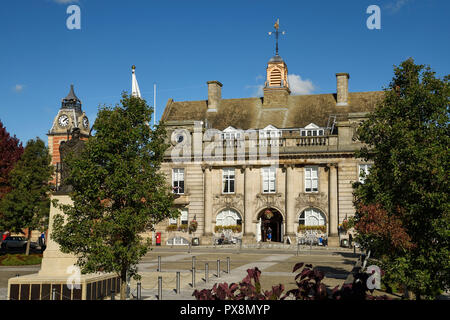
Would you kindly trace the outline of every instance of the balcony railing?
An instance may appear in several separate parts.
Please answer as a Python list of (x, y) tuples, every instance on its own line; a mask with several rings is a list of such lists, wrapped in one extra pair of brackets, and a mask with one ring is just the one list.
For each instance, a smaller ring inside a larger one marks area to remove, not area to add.
[(244, 140), (225, 140), (216, 142), (216, 147), (221, 147), (228, 148), (226, 147), (240, 148), (244, 146), (247, 147), (269, 147), (273, 146), (284, 147), (295, 146), (299, 147), (318, 146), (325, 146), (329, 145), (329, 140), (328, 136), (307, 136), (309, 137), (286, 138), (264, 139), (251, 139), (243, 141)]
[(327, 136), (310, 136), (308, 137), (301, 137), (296, 139), (296, 145), (299, 146), (324, 146), (329, 144), (329, 140)]

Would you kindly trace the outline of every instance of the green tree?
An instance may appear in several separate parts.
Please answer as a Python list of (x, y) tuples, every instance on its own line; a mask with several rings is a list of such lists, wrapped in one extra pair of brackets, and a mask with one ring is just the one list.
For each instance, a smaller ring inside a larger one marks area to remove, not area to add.
[(23, 233), (23, 229), (28, 228), (28, 239), (26, 247), (26, 255), (29, 254), (32, 230), (39, 230), (44, 231), (48, 226), (48, 220), (50, 205), (50, 181), (53, 171), (51, 164), (51, 159), (47, 148), (42, 140), (36, 137), (36, 140), (29, 140), (20, 159), (10, 173), (10, 177), (11, 191), (4, 196), (0, 203), (0, 211), (4, 214), (0, 222), (0, 227), (11, 231)]
[(94, 125), (95, 135), (89, 138), (80, 156), (68, 156), (66, 162), (70, 170), (67, 182), (74, 187), (71, 196), (74, 205), (61, 207), (66, 217), (56, 214), (52, 238), (59, 244), (63, 252), (75, 254), (78, 258), (77, 263), (83, 274), (100, 271), (117, 273), (121, 280), (121, 299), (125, 299), (127, 274), (136, 279), (140, 278), (137, 272), (137, 265), (141, 257), (147, 253), (150, 244), (142, 239), (142, 233), (152, 229), (155, 224), (170, 216), (174, 216), (172, 192), (160, 168), (164, 153), (168, 146), (165, 141), (166, 133), (163, 125), (157, 125), (152, 129), (149, 125), (153, 110), (144, 100), (123, 93), (120, 106), (100, 108)]
[(355, 156), (374, 162), (363, 184), (354, 184), (355, 202), (357, 210), (355, 217), (355, 227), (359, 234), (359, 241), (379, 258), (388, 281), (405, 285), (408, 290), (413, 292), (418, 300), (422, 297), (432, 298), (450, 286), (450, 266), (449, 251), (450, 229), (448, 189), (450, 131), (449, 127), (450, 75), (439, 79), (429, 66), (418, 65), (410, 58), (394, 68), (394, 77), (385, 92), (385, 99), (359, 128), (358, 133), (360, 141), (366, 144)]

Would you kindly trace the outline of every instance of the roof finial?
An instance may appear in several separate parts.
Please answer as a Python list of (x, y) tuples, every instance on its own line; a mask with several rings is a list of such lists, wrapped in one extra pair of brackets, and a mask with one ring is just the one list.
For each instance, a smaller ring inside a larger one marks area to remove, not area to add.
[[(276, 56), (278, 56), (278, 45), (279, 31), (279, 20), (278, 18), (274, 26), (275, 30), (275, 32), (269, 32), (268, 34), (270, 35), (275, 34), (276, 42)], [(281, 34), (284, 35), (285, 33), (285, 31), (282, 31)]]

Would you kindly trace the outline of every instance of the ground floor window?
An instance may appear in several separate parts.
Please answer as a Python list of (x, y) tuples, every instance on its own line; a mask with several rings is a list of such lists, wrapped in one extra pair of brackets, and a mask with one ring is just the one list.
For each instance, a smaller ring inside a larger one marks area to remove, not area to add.
[(168, 240), (167, 240), (166, 244), (169, 245), (188, 245), (189, 243), (190, 242), (186, 239), (182, 237), (175, 237)]
[(232, 209), (227, 209), (222, 211), (217, 215), (216, 220), (216, 226), (222, 226), (241, 225), (242, 223), (242, 219), (239, 213), (236, 211)]
[(304, 210), (301, 214), (299, 218), (299, 225), (312, 226), (320, 226), (325, 225), (326, 220), (325, 216), (321, 211), (314, 208), (311, 208)]

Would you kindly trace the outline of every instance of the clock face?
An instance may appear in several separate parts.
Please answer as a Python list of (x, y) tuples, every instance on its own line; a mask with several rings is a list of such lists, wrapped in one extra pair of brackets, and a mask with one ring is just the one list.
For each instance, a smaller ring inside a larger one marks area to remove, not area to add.
[(86, 129), (88, 129), (89, 125), (89, 121), (87, 117), (84, 117), (82, 121), (83, 127)]
[(67, 127), (69, 124), (69, 117), (66, 115), (62, 115), (58, 118), (58, 122), (61, 127)]

